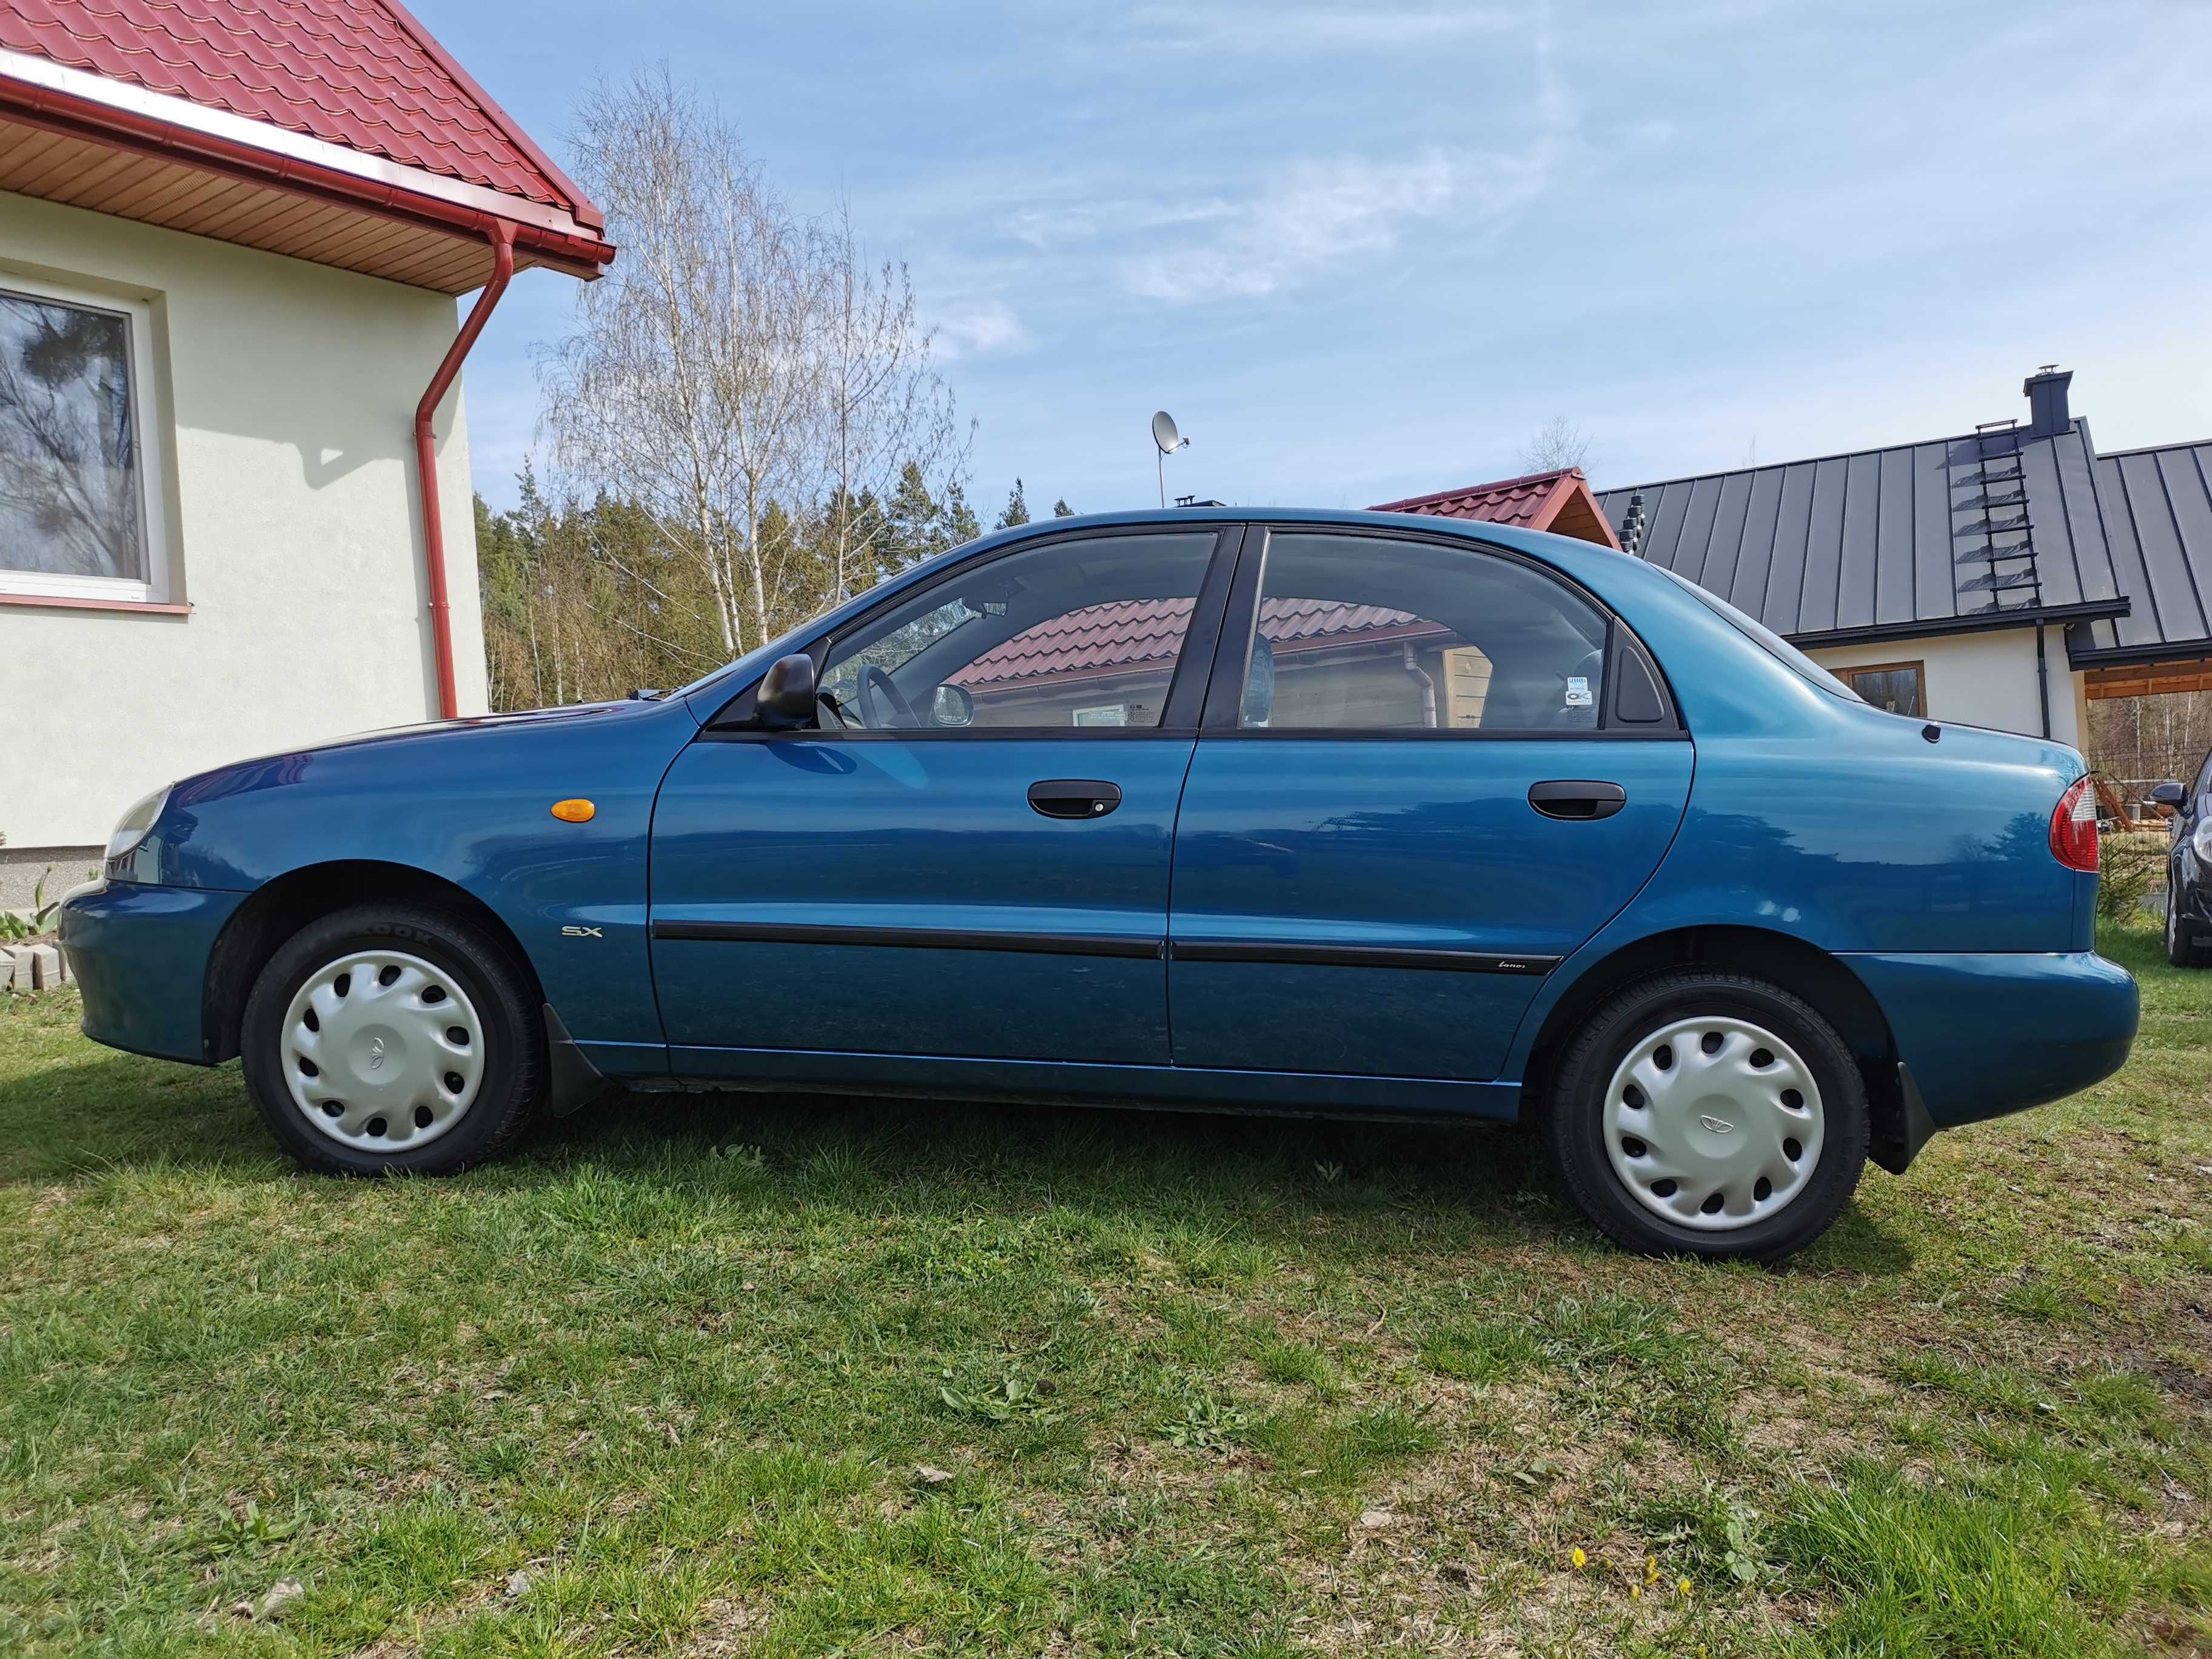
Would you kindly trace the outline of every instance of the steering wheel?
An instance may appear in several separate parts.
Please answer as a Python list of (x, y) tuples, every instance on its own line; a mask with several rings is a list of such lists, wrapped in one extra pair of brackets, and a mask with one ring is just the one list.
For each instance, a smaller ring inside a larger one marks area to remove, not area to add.
[(914, 709), (885, 670), (875, 664), (866, 664), (860, 670), (857, 694), (863, 725), (869, 729), (920, 726), (921, 722)]

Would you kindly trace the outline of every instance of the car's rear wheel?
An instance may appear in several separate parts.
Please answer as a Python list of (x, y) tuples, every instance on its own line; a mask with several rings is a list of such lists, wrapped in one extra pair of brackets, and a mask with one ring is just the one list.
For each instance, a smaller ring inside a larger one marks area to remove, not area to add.
[(272, 1134), (300, 1162), (330, 1173), (447, 1175), (501, 1154), (513, 1144), (540, 1103), (546, 1068), (532, 997), (514, 963), (483, 930), (459, 917), (417, 904), (366, 904), (312, 922), (277, 949), (256, 981), (244, 1015), (242, 1064), (251, 1095)]
[(1745, 975), (1683, 969), (1631, 984), (1599, 1008), (1558, 1066), (1546, 1111), (1546, 1141), (1562, 1180), (1589, 1217), (1613, 1240), (1640, 1252), (1777, 1261), (1807, 1246), (1831, 1224), (1855, 1189), (1867, 1158), (1869, 1117), (1863, 1079), (1849, 1051), (1827, 1020), (1793, 994)]

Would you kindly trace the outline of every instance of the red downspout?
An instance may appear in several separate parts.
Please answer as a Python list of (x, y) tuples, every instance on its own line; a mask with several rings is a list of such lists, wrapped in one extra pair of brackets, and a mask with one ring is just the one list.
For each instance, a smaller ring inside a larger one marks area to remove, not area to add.
[(416, 410), (414, 430), (417, 468), (423, 514), (425, 560), (438, 684), (440, 718), (451, 720), (459, 715), (447, 574), (432, 426), (434, 415), (459, 372), (461, 365), (511, 280), (514, 269), (514, 225), (495, 220), (490, 228), (495, 270), (428, 386)]

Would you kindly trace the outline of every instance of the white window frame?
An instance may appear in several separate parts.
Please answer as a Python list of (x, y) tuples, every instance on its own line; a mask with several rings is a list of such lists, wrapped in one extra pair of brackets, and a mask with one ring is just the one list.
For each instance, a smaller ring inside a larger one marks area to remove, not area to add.
[(166, 450), (160, 425), (148, 407), (156, 387), (151, 307), (143, 301), (55, 284), (0, 269), (0, 292), (121, 317), (125, 324), (134, 453), (137, 459), (138, 507), (147, 573), (145, 579), (82, 576), (24, 571), (0, 566), (0, 595), (161, 605), (170, 599), (169, 562), (164, 497)]

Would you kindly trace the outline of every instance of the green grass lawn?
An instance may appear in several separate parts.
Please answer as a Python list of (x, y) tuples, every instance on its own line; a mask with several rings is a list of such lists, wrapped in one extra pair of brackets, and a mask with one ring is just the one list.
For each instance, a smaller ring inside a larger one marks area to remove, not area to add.
[[(1511, 1133), (738, 1096), (618, 1102), (538, 1133), (514, 1162), (447, 1182), (351, 1182), (300, 1176), (270, 1151), (236, 1075), (139, 1061), (84, 1042), (72, 993), (0, 1001), (0, 1645), (16, 1654), (1338, 1653), (1996, 1656), (2203, 1653), (2212, 1643), (2212, 974), (2168, 971), (2146, 932), (2106, 940), (2143, 980), (2144, 1034), (2124, 1074), (2065, 1104), (1939, 1139), (1902, 1182), (1876, 1172), (1824, 1243), (1781, 1272), (1629, 1260), (1599, 1241)], [(267, 1620), (233, 1613), (289, 1578), (304, 1591)]]

